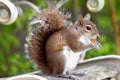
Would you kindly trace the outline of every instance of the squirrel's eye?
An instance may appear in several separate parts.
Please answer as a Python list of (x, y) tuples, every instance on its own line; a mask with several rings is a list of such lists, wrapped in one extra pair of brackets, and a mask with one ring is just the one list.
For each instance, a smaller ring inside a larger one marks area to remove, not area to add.
[(92, 29), (91, 26), (87, 25), (86, 28), (87, 30), (91, 30)]

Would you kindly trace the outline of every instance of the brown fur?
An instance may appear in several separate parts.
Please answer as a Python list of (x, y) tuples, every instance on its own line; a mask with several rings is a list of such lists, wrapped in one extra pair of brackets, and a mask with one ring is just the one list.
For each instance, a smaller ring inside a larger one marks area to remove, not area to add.
[(64, 70), (65, 66), (65, 58), (63, 54), (62, 55), (63, 51), (62, 53), (63, 47), (63, 46), (67, 45), (65, 40), (64, 35), (61, 34), (61, 31), (63, 30), (56, 32), (51, 35), (48, 39), (46, 43), (46, 57), (48, 64), (49, 69), (51, 72), (49, 73), (54, 74), (62, 74)]
[[(56, 9), (52, 9), (50, 10), (45, 10), (40, 13), (34, 18), (32, 22), (36, 21), (36, 20), (40, 21), (35, 24), (33, 24), (32, 29), (33, 36), (31, 38), (29, 42), (28, 40), (28, 47), (26, 48), (28, 51), (30, 58), (37, 64), (40, 69), (41, 67), (43, 71), (47, 72), (47, 73), (52, 75), (57, 74), (61, 74), (65, 71), (66, 59), (64, 54), (63, 53), (63, 47), (66, 46), (70, 49), (75, 52), (80, 51), (82, 51), (94, 48), (93, 44), (87, 44), (87, 45), (79, 41), (80, 36), (83, 36), (88, 38), (88, 40), (93, 38), (94, 36), (95, 40), (99, 35), (99, 33), (97, 30), (96, 25), (91, 22), (92, 21), (86, 20), (81, 16), (79, 16), (76, 22), (71, 27), (67, 28), (65, 26), (65, 22), (64, 24), (65, 19), (63, 14), (59, 11)], [(91, 30), (87, 30), (87, 26), (89, 25), (92, 27)], [(86, 34), (88, 35), (90, 36), (86, 36)], [(77, 62), (76, 63), (77, 65)]]
[[(34, 24), (32, 27), (31, 33), (33, 33), (33, 35), (28, 43), (28, 47), (26, 48), (29, 54), (29, 56), (38, 66), (38, 67), (43, 69), (43, 70), (48, 68), (48, 64), (49, 65), (46, 60), (46, 54), (45, 47), (46, 41), (51, 34), (57, 31), (63, 29), (61, 28), (65, 28), (64, 25), (64, 21), (62, 20), (66, 20), (63, 17), (63, 16), (58, 10), (54, 9), (50, 10), (45, 10), (40, 13), (36, 16), (35, 17), (35, 18), (31, 20), (34, 20), (30, 22), (32, 22), (36, 20), (41, 20), (45, 22), (45, 26), (44, 24), (43, 26), (38, 23)], [(60, 50), (60, 47), (55, 49), (58, 50), (56, 51)]]

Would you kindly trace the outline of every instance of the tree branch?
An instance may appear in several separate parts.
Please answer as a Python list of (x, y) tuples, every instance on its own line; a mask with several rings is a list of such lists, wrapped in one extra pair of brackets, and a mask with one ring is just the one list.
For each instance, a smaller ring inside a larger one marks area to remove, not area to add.
[(112, 20), (114, 32), (116, 46), (116, 50), (118, 50), (116, 52), (119, 56), (120, 54), (120, 32), (119, 27), (117, 23), (117, 17), (115, 9), (113, 0), (109, 0), (109, 2), (108, 0), (109, 6), (111, 13)]

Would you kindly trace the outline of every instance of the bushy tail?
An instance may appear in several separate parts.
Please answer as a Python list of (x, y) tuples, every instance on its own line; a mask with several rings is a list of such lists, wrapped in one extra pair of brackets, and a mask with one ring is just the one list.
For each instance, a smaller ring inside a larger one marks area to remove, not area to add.
[(63, 29), (61, 28), (65, 28), (65, 23), (64, 19), (65, 21), (63, 14), (57, 9), (52, 9), (50, 10), (44, 10), (37, 14), (38, 15), (34, 17), (30, 23), (30, 31), (28, 37), (26, 38), (27, 40), (26, 48), (26, 52), (27, 52), (30, 58), (31, 60), (32, 58), (32, 61), (36, 63), (39, 68), (45, 68), (47, 67), (46, 54), (45, 47), (46, 41), (52, 33), (56, 32), (57, 31)]

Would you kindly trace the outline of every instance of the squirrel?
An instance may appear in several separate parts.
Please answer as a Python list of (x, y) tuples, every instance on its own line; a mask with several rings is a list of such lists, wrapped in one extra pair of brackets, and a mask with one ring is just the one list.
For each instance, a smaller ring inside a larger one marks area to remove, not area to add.
[(33, 62), (37, 64), (37, 67), (43, 71), (43, 72), (48, 74), (50, 75), (65, 74), (69, 73), (69, 71), (73, 70), (77, 65), (78, 64), (80, 59), (81, 59), (81, 56), (84, 56), (86, 52), (87, 51), (94, 48), (99, 49), (101, 45), (100, 44), (96, 39), (100, 37), (99, 33), (96, 26), (93, 22), (90, 21), (90, 14), (86, 14), (84, 17), (80, 14), (77, 18), (77, 20), (71, 25), (67, 26), (66, 23), (67, 22), (68, 22), (65, 14), (57, 8), (49, 8), (51, 9), (47, 9), (43, 10), (36, 15), (31, 21), (29, 24), (31, 25), (29, 34), (27, 38), (26, 51)]

